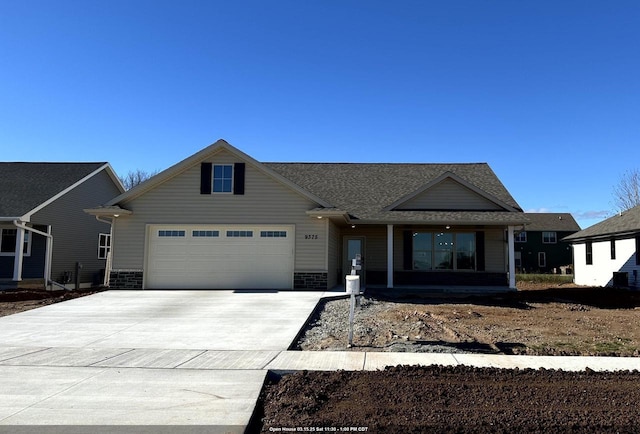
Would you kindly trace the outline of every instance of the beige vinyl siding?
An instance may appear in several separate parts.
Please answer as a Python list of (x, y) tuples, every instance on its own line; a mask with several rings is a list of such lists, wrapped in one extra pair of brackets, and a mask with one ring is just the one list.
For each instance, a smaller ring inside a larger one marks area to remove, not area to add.
[[(200, 163), (136, 198), (120, 205), (132, 211), (133, 215), (120, 217), (116, 223), (113, 240), (114, 258), (113, 269), (143, 269), (145, 253), (145, 233), (147, 224), (260, 224), (272, 224), (295, 225), (295, 271), (327, 271), (327, 227), (324, 220), (308, 217), (305, 212), (318, 206), (317, 204), (261, 171), (250, 163), (246, 164), (244, 196), (227, 193), (200, 195)], [(216, 164), (233, 164), (242, 161), (228, 151), (222, 150), (204, 161)]]
[(441, 182), (431, 187), (397, 207), (398, 210), (437, 210), (441, 209), (452, 210), (503, 210), (500, 206), (455, 181), (451, 179), (446, 179)]
[(485, 270), (488, 272), (503, 272), (507, 271), (507, 260), (505, 255), (507, 254), (507, 246), (505, 238), (505, 228), (499, 228), (495, 229), (485, 229)]
[(342, 255), (342, 244), (340, 241), (341, 238), (340, 233), (340, 229), (329, 219), (328, 224), (328, 289), (338, 284), (341, 278), (341, 266), (340, 266)]
[(118, 195), (120, 191), (106, 171), (102, 170), (86, 181), (34, 214), (31, 219), (32, 224), (47, 225), (52, 225), (53, 245), (52, 280), (60, 281), (64, 272), (75, 272), (76, 261), (82, 263), (81, 282), (94, 282), (105, 265), (105, 260), (98, 259), (98, 243), (99, 233), (109, 233), (111, 225), (97, 221), (95, 217), (85, 213), (82, 209), (91, 208), (112, 199)]

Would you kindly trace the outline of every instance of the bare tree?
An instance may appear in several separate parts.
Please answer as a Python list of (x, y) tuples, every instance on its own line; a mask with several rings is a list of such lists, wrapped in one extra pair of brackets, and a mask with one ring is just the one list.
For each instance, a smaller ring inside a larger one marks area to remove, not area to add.
[(623, 175), (622, 175), (618, 184), (614, 188), (614, 204), (618, 211), (624, 211), (634, 207), (640, 205), (640, 170), (636, 169), (626, 171)]
[(129, 190), (138, 185), (157, 174), (158, 172), (157, 170), (152, 172), (147, 172), (138, 168), (137, 170), (133, 171), (130, 170), (127, 174), (123, 176), (119, 176), (119, 178), (126, 190)]

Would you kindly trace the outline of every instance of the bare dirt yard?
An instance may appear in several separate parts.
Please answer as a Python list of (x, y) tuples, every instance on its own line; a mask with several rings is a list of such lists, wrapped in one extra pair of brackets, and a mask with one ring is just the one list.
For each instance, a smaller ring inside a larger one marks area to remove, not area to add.
[(48, 291), (36, 289), (18, 289), (12, 290), (0, 291), (0, 317), (5, 316), (56, 303), (92, 294), (98, 292), (98, 290), (92, 289), (82, 289), (78, 291), (70, 291), (60, 290)]
[[(637, 410), (640, 394), (640, 372), (576, 372), (436, 366), (422, 367), (396, 366), (380, 371), (299, 372), (275, 378), (264, 387), (257, 412), (260, 422), (252, 427), (253, 432), (344, 432), (407, 433), (640, 433), (640, 415)], [(347, 349), (348, 300), (331, 300), (320, 307), (294, 347), (304, 350), (483, 352), (488, 353), (543, 355), (600, 355), (639, 356), (640, 293), (606, 288), (586, 288), (573, 285), (544, 285), (522, 282), (518, 292), (489, 297), (421, 297), (416, 294), (367, 293), (355, 317), (354, 347)]]
[(285, 376), (278, 383), (267, 386), (264, 391), (263, 424), (253, 432), (316, 432), (423, 433), (628, 433), (640, 432), (637, 404), (640, 397), (640, 372), (604, 373), (589, 371), (579, 373), (547, 370), (505, 370), (485, 368), (431, 366), (427, 367), (399, 366), (376, 372), (311, 372), (303, 371)]
[(594, 288), (578, 287), (571, 284), (555, 285), (521, 282), (518, 291), (490, 296), (422, 296), (414, 292), (367, 291), (355, 313), (353, 347), (348, 349), (347, 342), (349, 299), (327, 300), (318, 310), (294, 347), (295, 349), (317, 351), (328, 350), (430, 352), (457, 352), (541, 355), (640, 356), (640, 292), (608, 288)]

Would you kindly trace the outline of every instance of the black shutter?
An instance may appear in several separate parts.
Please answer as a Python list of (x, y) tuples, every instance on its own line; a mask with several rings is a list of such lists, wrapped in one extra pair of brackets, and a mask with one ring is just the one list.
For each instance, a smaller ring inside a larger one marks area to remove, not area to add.
[(238, 195), (244, 195), (245, 187), (245, 163), (234, 163), (234, 169), (233, 194)]
[(485, 271), (485, 233), (482, 231), (478, 231), (476, 234), (476, 263), (477, 271)]
[(212, 163), (203, 162), (201, 165), (201, 179), (200, 194), (212, 194)]
[(409, 230), (405, 230), (403, 234), (403, 270), (413, 270), (413, 231)]

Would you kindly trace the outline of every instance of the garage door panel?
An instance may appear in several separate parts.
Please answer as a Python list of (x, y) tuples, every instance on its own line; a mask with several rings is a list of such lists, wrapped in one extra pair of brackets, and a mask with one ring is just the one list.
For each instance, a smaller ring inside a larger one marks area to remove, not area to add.
[[(275, 226), (173, 225), (155, 225), (150, 227), (148, 246), (148, 263), (146, 277), (146, 288), (225, 289), (251, 288), (256, 289), (291, 289), (293, 281), (293, 254), (294, 232), (291, 226)], [(251, 234), (254, 236), (241, 236)]]

